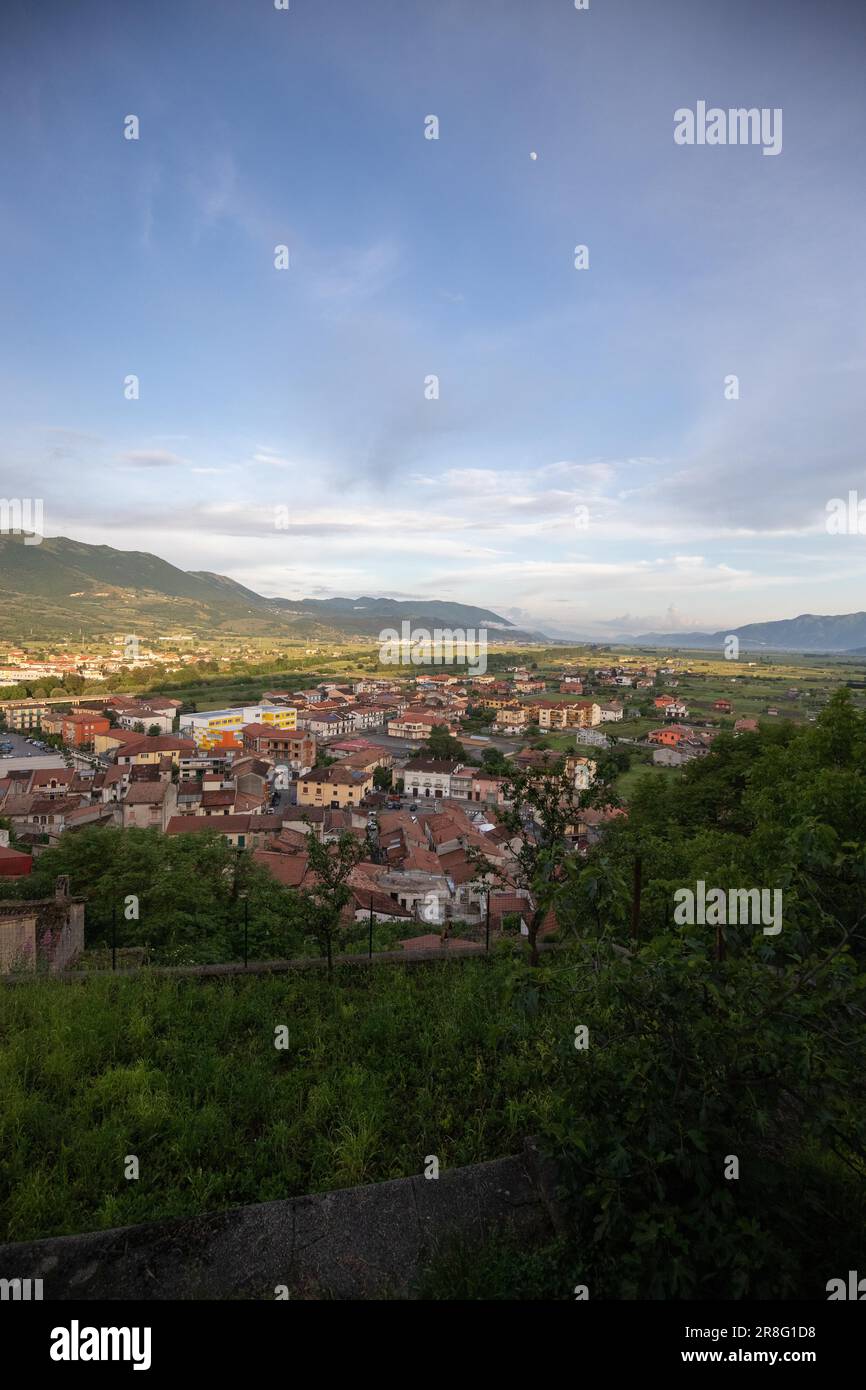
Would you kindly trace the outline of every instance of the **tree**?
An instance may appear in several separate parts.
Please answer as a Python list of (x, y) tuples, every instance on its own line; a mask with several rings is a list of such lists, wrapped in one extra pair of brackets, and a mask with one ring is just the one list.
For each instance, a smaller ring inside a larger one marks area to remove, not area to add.
[(154, 723), (148, 727), (147, 732), (148, 736), (155, 737), (159, 736), (162, 732), (159, 724)]
[(314, 832), (310, 831), (306, 837), (312, 883), (310, 887), (300, 889), (300, 896), (305, 906), (308, 925), (327, 961), (328, 979), (333, 980), (333, 960), (334, 948), (344, 944), (353, 924), (343, 924), (343, 912), (351, 900), (351, 890), (348, 884), (349, 877), (364, 853), (364, 843), (344, 831), (336, 842), (321, 844)]
[(447, 726), (443, 725), (434, 725), (422, 747), (422, 753), (435, 760), (456, 761), (465, 762), (467, 755), (462, 743), (449, 734)]
[(513, 769), (513, 765), (499, 748), (485, 748), (481, 756), (481, 764), (484, 770), (494, 776), (507, 776)]
[[(528, 940), (531, 966), (539, 963), (538, 936), (541, 926), (563, 888), (566, 868), (574, 853), (566, 832), (575, 824), (584, 794), (576, 792), (573, 775), (566, 770), (566, 759), (549, 757), (542, 762), (522, 770), (512, 768), (505, 780), (503, 790), (509, 805), (498, 813), (500, 822), (510, 833), (517, 848), (509, 847), (512, 860), (507, 877), (531, 893), (534, 907), (528, 926)], [(470, 851), (470, 858), (492, 873), (492, 867), (484, 856)]]
[(377, 766), (374, 771), (373, 778), (373, 784), (375, 789), (385, 791), (390, 790), (392, 786), (392, 769), (381, 766)]

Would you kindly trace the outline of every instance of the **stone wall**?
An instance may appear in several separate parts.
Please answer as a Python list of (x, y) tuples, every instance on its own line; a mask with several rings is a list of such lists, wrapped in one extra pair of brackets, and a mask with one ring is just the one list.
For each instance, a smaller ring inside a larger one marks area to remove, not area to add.
[(70, 897), (68, 879), (62, 877), (57, 880), (55, 898), (21, 901), (8, 900), (0, 904), (0, 974), (21, 968), (46, 970), (50, 973), (62, 972), (73, 964), (84, 948), (85, 899)]
[(409, 1299), (432, 1255), (453, 1243), (478, 1244), (492, 1233), (510, 1232), (526, 1243), (551, 1238), (558, 1220), (550, 1177), (529, 1143), (523, 1155), (441, 1172), (438, 1180), (417, 1176), (329, 1193), (264, 1203), (206, 1216), (25, 1243), (0, 1246), (0, 1272), (4, 1278), (42, 1278), (45, 1300), (253, 1299)]

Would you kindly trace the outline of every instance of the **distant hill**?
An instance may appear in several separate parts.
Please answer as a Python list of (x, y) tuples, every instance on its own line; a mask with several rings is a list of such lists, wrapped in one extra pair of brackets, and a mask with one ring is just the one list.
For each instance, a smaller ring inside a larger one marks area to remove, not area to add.
[(46, 639), (82, 632), (88, 635), (137, 631), (141, 637), (175, 631), (243, 633), (253, 636), (329, 640), (345, 636), (377, 636), (384, 627), (398, 627), (406, 619), (415, 627), (487, 627), (490, 637), (515, 641), (544, 640), (543, 635), (525, 632), (492, 611), (442, 600), (404, 601), (371, 597), (291, 600), (266, 598), (225, 576), (203, 571), (184, 571), (151, 554), (83, 543), (63, 537), (44, 538), (39, 545), (26, 545), (22, 536), (0, 535), (0, 636), (8, 639), (33, 634)]
[(733, 634), (747, 650), (776, 650), (818, 654), (823, 653), (858, 655), (866, 653), (866, 611), (837, 616), (805, 614), (790, 619), (748, 624), (715, 632), (648, 633), (618, 640), (632, 645), (711, 649), (722, 648), (727, 637)]
[(449, 601), (398, 600), (363, 596), (356, 599), (338, 598), (323, 600), (308, 599), (297, 601), (279, 599), (272, 601), (287, 611), (319, 616), (320, 620), (348, 633), (377, 634), (387, 626), (399, 628), (402, 622), (409, 621), (413, 627), (445, 627), (455, 629), (488, 629), (488, 636), (496, 632), (509, 640), (545, 640), (542, 634), (533, 634), (519, 630), (507, 620), (490, 610)]

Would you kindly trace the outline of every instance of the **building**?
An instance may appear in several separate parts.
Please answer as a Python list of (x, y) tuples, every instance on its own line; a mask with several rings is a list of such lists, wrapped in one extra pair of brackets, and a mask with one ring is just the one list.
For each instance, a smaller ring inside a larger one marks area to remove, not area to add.
[(505, 733), (520, 734), (526, 731), (527, 725), (527, 716), (524, 708), (519, 706), (514, 708), (506, 707), (501, 708), (497, 711), (494, 722), (495, 728)]
[(341, 764), (325, 768), (314, 768), (299, 778), (297, 784), (297, 799), (299, 807), (310, 806), (342, 809), (356, 807), (372, 789), (373, 777), (371, 772), (352, 768)]
[(581, 728), (597, 726), (601, 721), (601, 707), (597, 702), (590, 700), (584, 701), (574, 701), (569, 707), (570, 713), (569, 723)]
[(677, 747), (683, 740), (691, 737), (692, 730), (671, 724), (670, 727), (654, 730), (647, 736), (650, 743), (669, 747)]
[(386, 732), (389, 736), (410, 739), (427, 739), (434, 728), (443, 727), (450, 733), (454, 733), (454, 727), (448, 721), (444, 714), (436, 713), (417, 714), (407, 711), (404, 715), (389, 722)]
[(4, 706), (7, 725), (16, 732), (26, 732), (41, 729), (43, 717), (49, 713), (51, 707), (43, 702), (29, 702), (9, 703)]
[(68, 876), (59, 876), (56, 881), (54, 898), (25, 901), (20, 900), (0, 902), (0, 972), (44, 969), (53, 974), (72, 965), (84, 947), (84, 899), (70, 897)]
[[(116, 764), (120, 766), (140, 766), (149, 764), (159, 766), (164, 758), (178, 765), (181, 760), (195, 753), (195, 745), (193, 740), (173, 735), (147, 736), (140, 735), (131, 737), (125, 734), (123, 743), (114, 749)], [(100, 738), (97, 738), (97, 751), (99, 751)], [(109, 738), (109, 734), (102, 737)]]
[(77, 712), (65, 714), (60, 717), (60, 727), (59, 732), (62, 740), (68, 747), (93, 747), (97, 735), (105, 735), (110, 729), (110, 721), (106, 716), (93, 712)]
[(619, 701), (615, 700), (600, 706), (602, 723), (613, 722), (621, 722), (623, 718), (623, 706)]
[(177, 804), (177, 790), (171, 781), (161, 780), (131, 782), (122, 801), (122, 824), (124, 829), (135, 828), (143, 829), (155, 828), (165, 832), (171, 819), (175, 815)]
[(287, 706), (258, 705), (208, 711), (181, 716), (181, 731), (192, 737), (197, 748), (207, 750), (219, 746), (242, 746), (242, 732), (245, 725), (258, 724), (273, 728), (294, 731), (297, 727), (297, 709)]
[(317, 737), (308, 730), (296, 730), (276, 729), (266, 724), (254, 723), (243, 726), (242, 734), (244, 751), (271, 758), (276, 763), (286, 764), (295, 771), (306, 771), (316, 763)]
[(12, 849), (6, 845), (0, 845), (0, 877), (16, 877), (28, 875), (32, 869), (32, 855)]
[(189, 815), (175, 815), (169, 821), (166, 833), (170, 835), (201, 833), (219, 834), (232, 846), (239, 849), (250, 848), (269, 848), (282, 829), (282, 819), (277, 815), (237, 814), (217, 817)]
[(351, 711), (339, 709), (317, 709), (304, 712), (300, 717), (299, 721), (308, 732), (322, 738), (337, 737), (343, 736), (354, 732), (354, 724)]
[(460, 766), (452, 761), (417, 758), (408, 760), (403, 769), (404, 791), (415, 798), (446, 797), (451, 796), (451, 776)]

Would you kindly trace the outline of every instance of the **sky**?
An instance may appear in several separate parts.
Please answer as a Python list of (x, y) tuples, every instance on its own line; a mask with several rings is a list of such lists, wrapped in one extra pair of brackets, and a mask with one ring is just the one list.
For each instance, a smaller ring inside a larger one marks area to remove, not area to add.
[[(392, 595), (473, 602), (557, 637), (717, 628), (808, 613), (863, 610), (866, 534), (828, 534), (827, 504), (852, 492), (866, 514), (866, 6), (858, 0), (591, 0), (585, 11), (566, 0), (293, 0), (279, 11), (271, 0), (3, 1), (0, 20), (0, 497), (43, 499), (45, 534), (155, 553), (183, 568), (221, 572), (268, 596)], [(677, 144), (675, 111), (706, 107), (781, 110), (781, 151), (767, 155), (760, 144)]]

